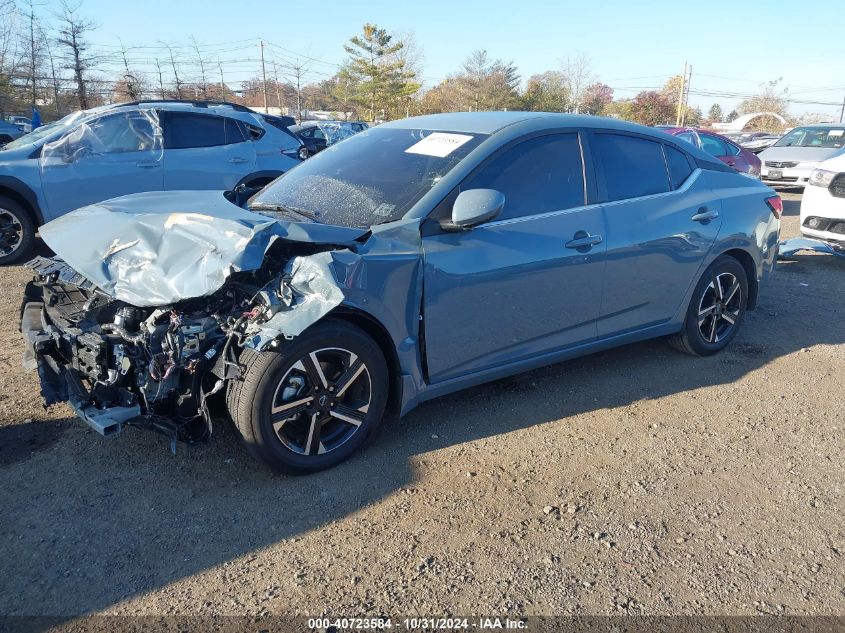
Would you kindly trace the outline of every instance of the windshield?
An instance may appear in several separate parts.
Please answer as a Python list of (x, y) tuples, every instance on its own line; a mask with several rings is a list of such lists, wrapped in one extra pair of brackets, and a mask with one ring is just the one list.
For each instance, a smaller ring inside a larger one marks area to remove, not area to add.
[(842, 147), (845, 143), (845, 127), (809, 127), (805, 128), (796, 128), (787, 134), (774, 145), (777, 147), (812, 147), (833, 149)]
[(81, 112), (75, 112), (55, 122), (39, 127), (32, 131), (7, 144), (3, 147), (4, 151), (18, 148), (33, 144), (60, 129), (67, 127), (78, 118)]
[(301, 222), (302, 218), (322, 223), (348, 227), (363, 228), (401, 218), (420, 198), (484, 139), (487, 135), (439, 132), (417, 129), (377, 128), (357, 134), (305, 161), (279, 178), (254, 197), (249, 204), (251, 209), (278, 213)]

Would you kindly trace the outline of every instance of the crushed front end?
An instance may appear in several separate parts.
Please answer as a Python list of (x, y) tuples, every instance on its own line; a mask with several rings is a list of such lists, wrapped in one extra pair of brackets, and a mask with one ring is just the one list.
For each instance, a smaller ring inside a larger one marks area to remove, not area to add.
[[(59, 258), (38, 257), (27, 264), (36, 275), (27, 287), (21, 313), (21, 328), (25, 341), (24, 366), (38, 371), (45, 406), (67, 401), (85, 423), (104, 436), (117, 435), (124, 424), (138, 425), (166, 434), (174, 451), (177, 440), (192, 443), (205, 439), (212, 433), (208, 397), (224, 388), (226, 381), (239, 377), (238, 359), (244, 346), (260, 349), (277, 344), (275, 334), (284, 337), (285, 332), (271, 328), (285, 312), (294, 316), (301, 294), (296, 283), (299, 269), (308, 270), (309, 258), (291, 258), (286, 262), (269, 259), (260, 270), (234, 274), (220, 289), (210, 295), (156, 307), (137, 307), (109, 296)], [(323, 313), (335, 305), (325, 303)]]

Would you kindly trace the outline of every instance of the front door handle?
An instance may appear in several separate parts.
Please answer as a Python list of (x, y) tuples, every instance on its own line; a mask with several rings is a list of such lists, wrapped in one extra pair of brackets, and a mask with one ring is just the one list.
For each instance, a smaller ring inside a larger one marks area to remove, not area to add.
[(237, 164), (246, 163), (248, 159), (241, 157), (234, 157), (229, 160), (230, 164), (231, 163)]
[(588, 249), (596, 245), (601, 243), (603, 239), (601, 235), (591, 235), (585, 231), (577, 231), (574, 236), (573, 239), (565, 243), (565, 248), (576, 249)]
[(157, 161), (152, 161), (146, 162), (142, 161), (136, 163), (137, 168), (138, 167), (145, 168), (151, 168), (158, 167), (160, 163)]
[(692, 216), (691, 220), (705, 224), (719, 217), (719, 213), (716, 211), (707, 209), (706, 207), (701, 207), (696, 214)]

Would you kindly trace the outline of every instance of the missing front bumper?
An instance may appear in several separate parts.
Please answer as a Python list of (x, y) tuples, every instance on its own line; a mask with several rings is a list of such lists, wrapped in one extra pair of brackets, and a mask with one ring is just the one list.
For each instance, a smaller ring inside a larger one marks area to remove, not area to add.
[(124, 404), (99, 408), (93, 404), (89, 394), (73, 368), (66, 366), (60, 347), (60, 338), (45, 318), (43, 302), (29, 301), (23, 305), (21, 317), (21, 330), (25, 343), (23, 362), (25, 369), (37, 370), (41, 387), (41, 393), (46, 406), (67, 401), (79, 418), (104, 437), (111, 437), (119, 434), (123, 425), (141, 416), (140, 405), (131, 403), (129, 397)]

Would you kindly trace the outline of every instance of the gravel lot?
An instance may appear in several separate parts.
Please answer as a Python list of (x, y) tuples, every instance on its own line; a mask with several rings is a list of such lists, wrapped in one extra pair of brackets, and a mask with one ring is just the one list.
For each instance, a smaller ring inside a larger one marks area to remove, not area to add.
[[(170, 454), (163, 437), (130, 428), (115, 439), (102, 439), (59, 406), (45, 413), (39, 401), (36, 375), (21, 371), (17, 311), (27, 272), (19, 268), (0, 269), (0, 614), (389, 614), (753, 614), (845, 614), (845, 517), (843, 499), (845, 344), (845, 259), (807, 253), (782, 264), (728, 352), (702, 360), (677, 353), (660, 340), (627, 346), (437, 400), (390, 424), (376, 444), (338, 469), (305, 478), (274, 477), (250, 459), (226, 424), (218, 424), (211, 443)], [(799, 195), (788, 195), (783, 236), (797, 235)]]

